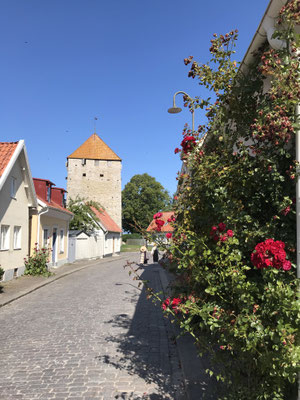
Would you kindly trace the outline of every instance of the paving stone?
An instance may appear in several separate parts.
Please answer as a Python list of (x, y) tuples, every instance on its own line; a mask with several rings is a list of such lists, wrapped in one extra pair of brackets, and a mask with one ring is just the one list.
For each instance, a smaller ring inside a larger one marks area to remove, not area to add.
[[(168, 320), (162, 317), (161, 310), (150, 301), (146, 301), (146, 294), (133, 287), (135, 283), (123, 267), (124, 261), (116, 259), (112, 262), (103, 262), (69, 275), (37, 290), (0, 309), (0, 339), (2, 344), (0, 371), (0, 400), (20, 399), (25, 400), (46, 399), (108, 400), (117, 398), (134, 400), (163, 399), (177, 399), (180, 385), (183, 380), (176, 345), (172, 339), (173, 333)], [(159, 274), (159, 267), (150, 264), (142, 273), (142, 279), (148, 280), (156, 292), (162, 290)], [(180, 393), (180, 400), (185, 399)]]

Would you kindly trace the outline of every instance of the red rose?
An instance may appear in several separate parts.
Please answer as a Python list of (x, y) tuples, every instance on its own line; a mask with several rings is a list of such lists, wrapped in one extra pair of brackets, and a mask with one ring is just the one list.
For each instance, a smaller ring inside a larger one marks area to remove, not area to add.
[(172, 233), (167, 232), (169, 233), (166, 234), (166, 238), (169, 239), (172, 237)]
[(228, 238), (226, 234), (224, 235), (220, 235), (220, 241), (223, 242), (227, 241)]
[(229, 237), (233, 237), (234, 233), (232, 230), (227, 230), (227, 236)]
[(156, 219), (162, 217), (162, 213), (161, 212), (157, 212), (159, 213), (154, 214), (153, 219)]
[(283, 270), (287, 271), (291, 269), (291, 262), (287, 260), (286, 259), (283, 263)]
[(223, 223), (219, 223), (218, 228), (220, 232), (222, 232), (226, 229), (226, 225)]

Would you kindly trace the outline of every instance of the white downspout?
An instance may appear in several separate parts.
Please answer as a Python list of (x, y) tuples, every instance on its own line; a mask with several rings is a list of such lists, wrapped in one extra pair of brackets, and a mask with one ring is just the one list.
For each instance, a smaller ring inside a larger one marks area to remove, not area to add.
[[(299, 175), (300, 170), (299, 166), (300, 158), (300, 131), (298, 128), (295, 133), (296, 156), (296, 164), (297, 162), (296, 170), (297, 174), (296, 183), (296, 233), (297, 263), (297, 279), (300, 280), (300, 179)], [(286, 41), (275, 38), (272, 37), (275, 31), (275, 19), (267, 15), (264, 22), (262, 26), (266, 33), (268, 41), (271, 47), (276, 50), (280, 50), (287, 47)], [(300, 105), (297, 103), (295, 114), (297, 123), (299, 122), (300, 114)], [(298, 372), (298, 400), (300, 400), (300, 372)]]
[[(296, 218), (297, 240), (296, 247), (297, 249), (297, 277), (299, 282), (300, 276), (300, 179), (299, 175), (300, 170), (299, 166), (300, 158), (300, 131), (298, 128), (296, 131), (296, 164), (297, 162), (296, 170), (297, 174), (296, 187)], [(299, 123), (300, 113), (300, 105), (297, 103), (296, 110), (296, 122)], [(300, 400), (300, 372), (298, 372), (298, 400)], [(298, 285), (298, 291), (299, 289), (299, 283)]]
[(40, 211), (39, 213), (38, 211), (38, 220), (37, 233), (37, 237), (36, 241), (37, 245), (36, 245), (39, 250), (39, 238), (40, 234), (39, 236), (40, 226), (40, 216), (43, 214), (47, 213), (49, 209), (47, 208), (49, 207), (43, 207)]
[[(300, 177), (298, 176), (297, 175), (296, 186), (296, 213), (297, 235), (297, 278), (300, 278)], [(298, 128), (296, 131), (296, 161), (297, 165), (296, 170), (298, 174), (299, 172), (300, 152), (300, 131)], [(300, 116), (300, 107), (299, 103), (296, 107), (296, 121), (299, 122)]]

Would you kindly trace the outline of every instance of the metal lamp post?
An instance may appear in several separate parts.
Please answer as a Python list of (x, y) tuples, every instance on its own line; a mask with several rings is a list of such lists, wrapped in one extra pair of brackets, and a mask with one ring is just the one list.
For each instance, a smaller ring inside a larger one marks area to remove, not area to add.
[[(175, 93), (173, 97), (173, 107), (169, 108), (168, 111), (169, 113), (174, 114), (178, 113), (182, 111), (182, 109), (178, 107), (176, 107), (175, 99), (176, 95), (181, 94), (186, 95), (184, 96), (190, 97), (186, 92), (182, 91), (179, 91)], [(192, 129), (194, 132), (194, 107), (192, 110)]]

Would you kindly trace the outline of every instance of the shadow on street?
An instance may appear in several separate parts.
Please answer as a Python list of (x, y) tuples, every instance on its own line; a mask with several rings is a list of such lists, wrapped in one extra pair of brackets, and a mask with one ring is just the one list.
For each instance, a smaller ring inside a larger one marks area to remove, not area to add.
[[(140, 294), (136, 293), (136, 289), (131, 288), (128, 284), (128, 288), (125, 292), (125, 296), (119, 301), (137, 303), (133, 319), (126, 314), (121, 314), (115, 315), (104, 323), (110, 324), (115, 327), (125, 328), (128, 334), (116, 336), (107, 336), (105, 341), (117, 344), (118, 357), (114, 358), (108, 355), (103, 355), (96, 357), (100, 360), (105, 363), (113, 366), (117, 369), (126, 370), (129, 375), (137, 375), (153, 388), (153, 393), (141, 395), (137, 395), (134, 393), (122, 393), (117, 395), (115, 399), (130, 399), (134, 400), (139, 399), (155, 400), (162, 399), (183, 399), (187, 398), (183, 394), (183, 380), (176, 345), (176, 341), (169, 321), (163, 315), (158, 305), (153, 304), (152, 300), (147, 300), (144, 287)], [(149, 285), (157, 292), (161, 291), (162, 289), (157, 265), (150, 264), (144, 268), (140, 278), (149, 281)], [(128, 273), (125, 269), (124, 273)]]

